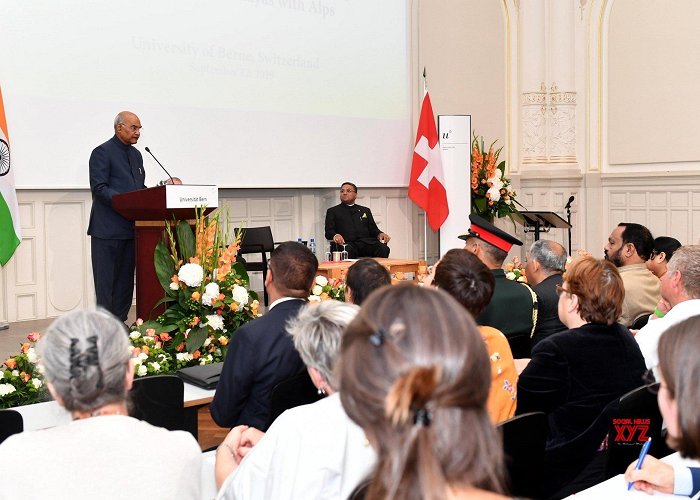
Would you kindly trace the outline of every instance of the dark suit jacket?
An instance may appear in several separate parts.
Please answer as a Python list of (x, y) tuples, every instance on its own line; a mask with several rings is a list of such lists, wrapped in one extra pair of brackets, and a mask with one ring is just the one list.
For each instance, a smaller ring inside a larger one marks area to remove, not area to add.
[(501, 269), (492, 269), (495, 279), (495, 286), (493, 296), (489, 304), (476, 319), (478, 324), (493, 327), (501, 331), (509, 341), (514, 358), (529, 357), (530, 343), (533, 327), (533, 316), (536, 303), (528, 286), (519, 282), (508, 280), (505, 276), (505, 272)]
[(608, 403), (643, 384), (642, 376), (646, 368), (644, 360), (638, 345), (625, 326), (617, 323), (612, 326), (589, 324), (552, 335), (543, 340), (533, 349), (531, 361), (519, 377), (516, 415), (538, 410), (547, 413), (549, 424), (548, 447), (569, 441), (585, 430), (596, 418)]
[(356, 204), (352, 206), (348, 206), (341, 203), (327, 210), (325, 222), (325, 236), (327, 240), (331, 240), (336, 233), (342, 235), (346, 242), (363, 241), (370, 243), (378, 243), (377, 237), (381, 231), (377, 226), (370, 209)]
[(286, 332), (285, 327), (288, 320), (296, 315), (306, 301), (295, 299), (279, 303), (261, 317), (250, 322), (237, 329), (233, 336), (227, 352), (222, 371), (211, 407), (211, 413), (215, 422), (224, 428), (244, 424), (266, 431), (269, 420), (272, 388), (278, 383), (304, 371), (305, 367), (298, 353), (295, 349), (291, 338)]
[(691, 474), (693, 483), (693, 487), (692, 492), (690, 496), (693, 496), (697, 494), (700, 490), (700, 468), (694, 467), (689, 467)]
[(536, 285), (531, 288), (536, 292), (538, 299), (538, 306), (537, 322), (532, 340), (532, 347), (551, 334), (568, 329), (560, 320), (558, 314), (558, 305), (559, 297), (556, 290), (556, 285), (562, 285), (563, 279), (561, 273), (556, 273), (546, 278)]
[(133, 191), (145, 188), (145, 174), (141, 153), (133, 146), (123, 144), (115, 135), (111, 139), (94, 149), (89, 159), (89, 175), (93, 201), (88, 229), (88, 234), (103, 239), (134, 239), (133, 222), (124, 218), (112, 209), (112, 197), (117, 194)]

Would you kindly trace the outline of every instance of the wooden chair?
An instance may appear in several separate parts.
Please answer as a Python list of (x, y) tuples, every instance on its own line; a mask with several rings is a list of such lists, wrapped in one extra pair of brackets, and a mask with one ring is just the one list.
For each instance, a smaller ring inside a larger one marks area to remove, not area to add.
[(541, 486), (544, 470), (544, 460), (547, 431), (547, 419), (544, 412), (532, 412), (517, 416), (496, 425), (502, 436), (505, 460), (509, 483), (509, 493), (515, 497), (540, 498), (541, 494)]
[(0, 410), (0, 443), (12, 435), (20, 433), (24, 431), (23, 422), (23, 417), (18, 411), (10, 409)]
[(281, 414), (288, 409), (307, 404), (313, 403), (326, 396), (319, 394), (310, 377), (306, 371), (301, 373), (279, 383), (273, 387), (271, 395), (271, 405), (269, 425)]
[(186, 420), (184, 405), (184, 383), (180, 378), (174, 375), (158, 375), (135, 379), (131, 390), (132, 416), (156, 426), (163, 427), (170, 430), (185, 430), (190, 432), (197, 438), (196, 417), (194, 421), (195, 426), (193, 429), (191, 420)]
[(244, 264), (247, 271), (251, 271), (262, 272), (263, 278), (263, 285), (264, 305), (268, 306), (268, 295), (264, 285), (267, 274), (268, 264), (268, 253), (274, 251), (274, 241), (272, 235), (270, 226), (246, 228), (244, 228), (241, 244), (238, 255), (243, 256), (249, 254), (260, 254), (262, 260), (251, 262), (246, 260)]
[(658, 384), (649, 384), (635, 389), (620, 397), (618, 409), (611, 425), (608, 441), (608, 459), (606, 467), (606, 477), (609, 478), (624, 472), (631, 463), (638, 458), (640, 450), (648, 438), (653, 438), (649, 453), (656, 457), (663, 457), (673, 452), (666, 445), (662, 432), (662, 418), (657, 401)]

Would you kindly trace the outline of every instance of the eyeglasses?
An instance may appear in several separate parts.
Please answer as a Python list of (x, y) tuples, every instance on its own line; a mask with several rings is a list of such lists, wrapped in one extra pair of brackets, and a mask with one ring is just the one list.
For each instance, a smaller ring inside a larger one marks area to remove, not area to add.
[(357, 191), (350, 189), (341, 189), (340, 191), (341, 195), (343, 193), (353, 193)]
[(568, 294), (566, 295), (571, 295), (570, 291), (566, 289), (559, 285), (556, 285), (555, 288), (556, 292), (559, 297), (564, 293)]

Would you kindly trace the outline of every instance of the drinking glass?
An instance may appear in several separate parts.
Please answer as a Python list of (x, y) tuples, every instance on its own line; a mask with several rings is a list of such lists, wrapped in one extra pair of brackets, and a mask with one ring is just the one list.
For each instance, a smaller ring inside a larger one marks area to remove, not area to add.
[(341, 253), (341, 260), (348, 260), (348, 253), (346, 249), (347, 245), (348, 244), (342, 244), (343, 249)]

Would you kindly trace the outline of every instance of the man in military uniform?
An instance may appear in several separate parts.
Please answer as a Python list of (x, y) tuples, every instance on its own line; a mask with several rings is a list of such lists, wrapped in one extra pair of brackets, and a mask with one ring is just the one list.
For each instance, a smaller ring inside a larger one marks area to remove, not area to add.
[(536, 323), (537, 311), (537, 301), (535, 293), (525, 284), (507, 279), (502, 266), (513, 245), (522, 245), (521, 241), (505, 232), (473, 213), (470, 217), (471, 225), (467, 233), (458, 237), (466, 241), (465, 250), (472, 252), (491, 270), (495, 278), (495, 289), (491, 301), (484, 311), (476, 318), (478, 324), (494, 327), (503, 332), (509, 342), (514, 358), (528, 358), (530, 354), (530, 341)]

